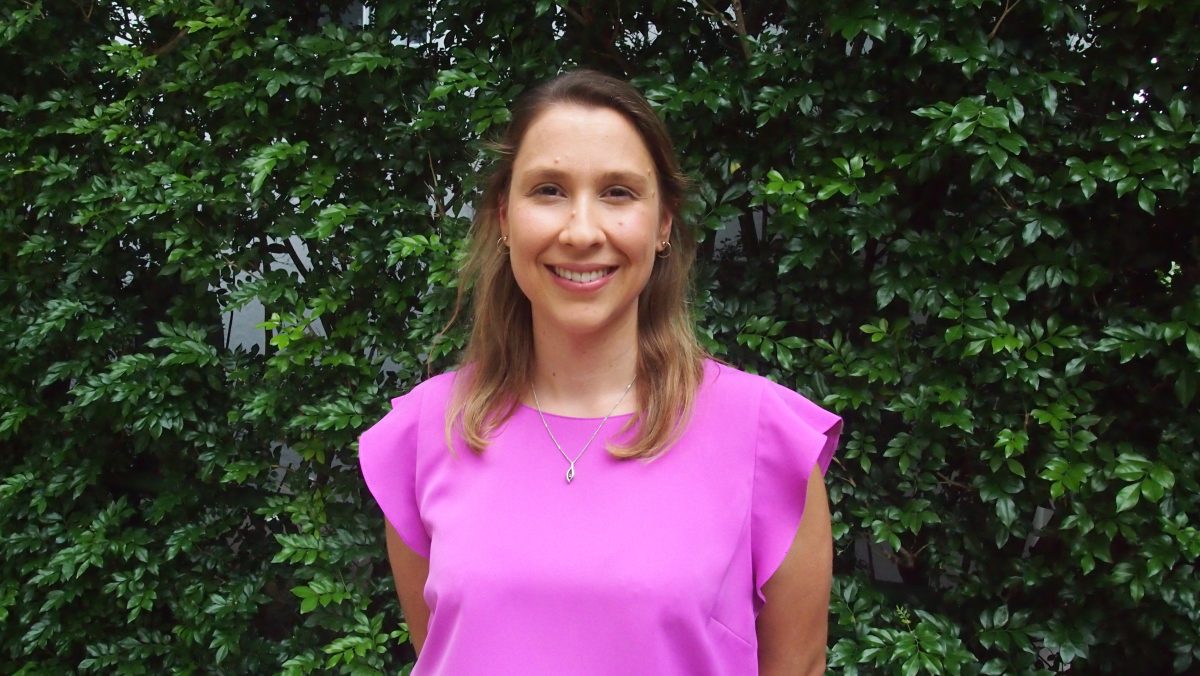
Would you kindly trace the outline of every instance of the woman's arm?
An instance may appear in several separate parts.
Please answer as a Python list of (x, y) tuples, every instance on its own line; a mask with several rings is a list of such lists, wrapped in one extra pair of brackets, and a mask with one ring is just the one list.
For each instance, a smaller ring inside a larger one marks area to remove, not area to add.
[(429, 609), (424, 599), (423, 594), (429, 571), (429, 564), (426, 558), (415, 552), (404, 543), (395, 530), (385, 519), (385, 526), (387, 553), (401, 607), (409, 629), (410, 638), (418, 657), (424, 644), (427, 633), (429, 614)]
[(780, 567), (762, 587), (766, 601), (757, 619), (759, 671), (762, 676), (806, 676), (825, 673), (829, 604), (832, 580), (832, 537), (828, 500), (822, 474), (815, 468), (808, 482), (804, 512), (794, 540)]

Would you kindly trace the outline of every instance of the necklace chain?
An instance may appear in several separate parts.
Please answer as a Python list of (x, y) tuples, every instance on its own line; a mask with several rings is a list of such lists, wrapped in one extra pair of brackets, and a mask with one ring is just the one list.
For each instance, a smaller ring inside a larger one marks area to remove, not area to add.
[(553, 443), (559, 452), (568, 463), (568, 467), (565, 477), (566, 481), (569, 485), (575, 477), (575, 467), (576, 463), (588, 449), (600, 431), (624, 399), (635, 381), (631, 381), (624, 390), (621, 396), (613, 406), (597, 428), (593, 432), (579, 453), (572, 460), (565, 452), (551, 430), (543, 414), (535, 387), (531, 387), (536, 409), (543, 425)]

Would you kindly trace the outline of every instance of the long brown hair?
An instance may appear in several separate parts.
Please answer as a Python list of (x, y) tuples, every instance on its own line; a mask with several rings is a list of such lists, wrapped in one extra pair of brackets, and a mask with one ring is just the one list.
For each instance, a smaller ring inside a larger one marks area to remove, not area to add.
[(628, 83), (592, 70), (571, 70), (528, 90), (516, 101), (506, 133), (492, 147), (497, 156), (472, 222), (468, 257), (462, 273), (454, 314), (457, 318), (468, 293), (472, 296), (473, 318), (469, 340), (446, 419), (447, 439), (457, 427), (469, 448), (481, 453), (494, 430), (512, 415), (531, 386), (534, 363), (531, 305), (517, 284), (506, 256), (499, 246), (499, 204), (509, 187), (514, 159), (527, 130), (543, 111), (559, 103), (611, 109), (623, 115), (636, 129), (654, 161), (663, 207), (673, 218), (668, 257), (658, 258), (638, 301), (638, 406), (625, 427), (638, 429), (627, 446), (610, 446), (609, 453), (621, 458), (650, 458), (662, 452), (677, 436), (689, 417), (703, 374), (704, 351), (698, 343), (687, 305), (695, 246), (695, 236), (679, 217), (688, 182), (680, 169), (667, 129), (640, 93)]

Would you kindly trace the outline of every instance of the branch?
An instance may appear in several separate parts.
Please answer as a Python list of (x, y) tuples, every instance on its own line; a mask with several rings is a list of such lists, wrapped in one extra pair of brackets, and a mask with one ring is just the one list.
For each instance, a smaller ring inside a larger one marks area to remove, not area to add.
[(750, 49), (746, 41), (747, 35), (744, 16), (740, 0), (732, 0), (736, 18), (732, 21), (724, 12), (719, 12), (706, 0), (700, 0), (705, 9), (702, 13), (715, 17), (723, 24), (729, 28), (736, 34), (745, 59), (749, 61), (751, 54)]
[(913, 552), (902, 546), (901, 547), (896, 554), (903, 559), (902, 567), (910, 569), (915, 568), (917, 558), (925, 546), (922, 547), (915, 552)]
[(993, 189), (1008, 210), (1011, 211), (1015, 210), (1015, 207), (1007, 200), (1003, 194), (997, 187), (993, 186)]
[(1021, 0), (1014, 0), (1016, 1), (1006, 0), (1005, 6), (1000, 16), (994, 25), (988, 36), (988, 40), (994, 39), (996, 37), (999, 27), (1011, 11), (1013, 9), (1019, 4)]
[(569, 5), (565, 4), (559, 6), (561, 6), (569, 16), (573, 17), (578, 22), (582, 25), (587, 26), (591, 22)]
[(729, 18), (726, 14), (719, 12), (706, 0), (700, 0), (705, 9), (703, 13), (714, 17), (720, 20), (724, 25), (740, 35), (742, 34), (741, 30), (737, 23)]
[(956, 488), (963, 491), (972, 491), (971, 487), (962, 483), (951, 479), (940, 472), (936, 472), (936, 474), (941, 481), (938, 483)]
[[(260, 273), (263, 278), (267, 277), (271, 270), (271, 263), (274, 259), (269, 250), (269, 244), (266, 234), (259, 235), (259, 246), (258, 246)], [(274, 348), (271, 342), (274, 333), (272, 329), (263, 327), (264, 334), (263, 351), (264, 356), (269, 356)], [(264, 319), (271, 318), (271, 308), (269, 303), (263, 302)]]
[[(306, 269), (303, 264), (289, 236), (286, 236), (281, 238), (289, 255), (298, 271), (302, 273), (306, 282), (307, 282), (311, 275), (312, 269)], [(323, 315), (317, 318), (327, 338), (331, 335), (331, 330), (335, 322), (329, 321), (333, 318)], [(313, 266), (315, 269), (315, 262)]]
[[(597, 55), (606, 57), (624, 73), (629, 74), (635, 71), (630, 64), (615, 46), (614, 41), (618, 32), (617, 26), (613, 26), (611, 31), (606, 39), (596, 39), (597, 46), (594, 51)], [(566, 4), (561, 4), (560, 7), (581, 26), (585, 29), (585, 34), (591, 33), (598, 38), (603, 37), (598, 31), (593, 32), (595, 22), (593, 13), (584, 5), (583, 14)]]
[(299, 272), (303, 274), (306, 281), (309, 278), (312, 271), (304, 266), (296, 250), (290, 240), (290, 236), (280, 238), (293, 262)]
[[(81, 12), (82, 15), (85, 22), (89, 24), (96, 5), (94, 1), (85, 9), (82, 3), (78, 2), (74, 3)], [(26, 2), (26, 6), (31, 6), (32, 3)]]
[(735, 12), (736, 22), (738, 32), (740, 37), (745, 38), (747, 35), (747, 25), (741, 0), (732, 0), (732, 4)]
[(155, 56), (162, 56), (174, 50), (185, 36), (188, 35), (186, 29), (181, 29), (178, 33), (167, 42), (160, 46), (151, 50), (151, 54)]
[(431, 152), (427, 151), (427, 153), (433, 186), (435, 213), (436, 220), (439, 221), (446, 216), (446, 211), (443, 199), (443, 194), (438, 183), (437, 176), (432, 157)]
[[(840, 469), (845, 470), (846, 466), (836, 455), (832, 459), (833, 463), (837, 465)], [(845, 476), (844, 480), (848, 483), (854, 488), (858, 488), (856, 482), (849, 476)]]

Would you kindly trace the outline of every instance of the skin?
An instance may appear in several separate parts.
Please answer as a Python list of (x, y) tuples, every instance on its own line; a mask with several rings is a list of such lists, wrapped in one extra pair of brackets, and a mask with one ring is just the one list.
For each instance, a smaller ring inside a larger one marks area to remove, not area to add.
[[(544, 411), (578, 417), (600, 417), (606, 414), (636, 373), (638, 295), (645, 286), (663, 242), (669, 238), (672, 218), (662, 207), (653, 160), (637, 132), (625, 118), (611, 109), (562, 104), (550, 107), (532, 123), (515, 158), (510, 188), (500, 204), (500, 228), (508, 238), (510, 261), (517, 283), (531, 302), (536, 362), (534, 380)], [(819, 471), (808, 484), (806, 509), (793, 543), (779, 569), (763, 587), (766, 602), (757, 620), (760, 673), (768, 676), (823, 674), (832, 563), (832, 543), (828, 501)], [(405, 545), (390, 525), (386, 526), (387, 551), (397, 591), (418, 656), (424, 646), (430, 611), (422, 595), (429, 572), (428, 561)], [(565, 287), (555, 279), (554, 267), (583, 271), (601, 269), (611, 272), (611, 278), (595, 292)], [(637, 401), (636, 384), (617, 412), (631, 412)]]
[(427, 559), (404, 544), (396, 531), (385, 519), (385, 536), (387, 552), (398, 596), (404, 616), (409, 628), (410, 639), (418, 656), (424, 645), (427, 633), (430, 610), (424, 599), (423, 594), (429, 571), (429, 563)]
[(766, 602), (757, 618), (756, 627), (760, 674), (766, 676), (825, 674), (829, 603), (831, 590), (833, 549), (829, 505), (824, 481), (819, 471), (814, 470), (807, 487), (805, 509), (794, 540), (778, 570), (762, 587)]

